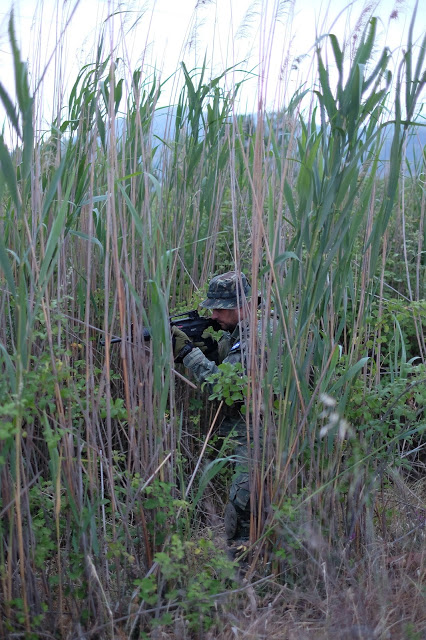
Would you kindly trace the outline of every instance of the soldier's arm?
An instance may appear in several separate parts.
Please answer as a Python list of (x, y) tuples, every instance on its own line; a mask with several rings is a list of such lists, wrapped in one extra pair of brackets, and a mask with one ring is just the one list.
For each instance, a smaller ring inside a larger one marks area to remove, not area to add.
[[(205, 356), (199, 348), (194, 348), (183, 360), (183, 364), (192, 372), (196, 380), (201, 384), (205, 382), (207, 377), (218, 371), (218, 367), (215, 361), (211, 360)], [(226, 333), (220, 338), (218, 345), (218, 363), (222, 362), (228, 354), (229, 348), (230, 335)], [(212, 389), (210, 384), (208, 384), (207, 392), (212, 393)]]
[[(183, 360), (183, 364), (190, 370), (199, 384), (206, 382), (206, 378), (210, 375), (218, 371), (218, 366), (215, 362), (208, 359), (199, 348), (194, 348)], [(212, 385), (207, 382), (207, 391), (212, 394)]]

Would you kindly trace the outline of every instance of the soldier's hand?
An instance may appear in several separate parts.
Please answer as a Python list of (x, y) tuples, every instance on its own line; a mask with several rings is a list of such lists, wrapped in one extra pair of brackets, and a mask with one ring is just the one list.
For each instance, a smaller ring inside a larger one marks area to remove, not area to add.
[(181, 362), (185, 356), (192, 349), (193, 345), (192, 343), (186, 334), (175, 326), (171, 327), (174, 362)]
[(194, 347), (198, 347), (208, 359), (214, 360), (214, 357), (217, 352), (218, 345), (217, 341), (210, 336), (205, 336), (207, 337), (202, 337), (193, 342)]

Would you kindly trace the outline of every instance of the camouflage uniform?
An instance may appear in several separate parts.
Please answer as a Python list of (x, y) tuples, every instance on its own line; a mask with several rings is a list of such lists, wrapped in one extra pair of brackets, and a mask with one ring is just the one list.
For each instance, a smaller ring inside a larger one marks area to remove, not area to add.
[[(246, 420), (240, 411), (242, 403), (236, 403), (231, 406), (224, 405), (222, 412), (222, 420), (217, 434), (222, 437), (229, 437), (231, 433), (236, 461), (235, 470), (229, 494), (229, 502), (226, 507), (225, 514), (225, 526), (227, 537), (231, 539), (248, 537), (250, 522), (250, 492), (248, 466), (248, 444)], [(230, 272), (211, 279), (208, 291), (208, 297), (200, 306), (212, 309), (225, 309), (241, 308), (245, 299), (250, 293), (250, 288), (244, 274), (239, 275), (234, 272)], [(248, 320), (242, 320), (232, 333), (224, 332), (218, 343), (217, 363), (241, 363), (244, 371), (247, 371), (247, 360), (249, 339)], [(191, 371), (199, 383), (205, 382), (206, 377), (218, 371), (218, 367), (216, 363), (205, 356), (200, 349), (194, 348), (184, 357), (183, 363)]]

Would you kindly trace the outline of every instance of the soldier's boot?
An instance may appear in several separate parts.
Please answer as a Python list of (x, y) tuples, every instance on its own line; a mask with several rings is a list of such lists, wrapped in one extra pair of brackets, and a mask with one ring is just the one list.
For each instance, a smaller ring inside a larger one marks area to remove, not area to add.
[(250, 513), (248, 509), (243, 510), (237, 505), (230, 501), (226, 504), (224, 518), (225, 531), (228, 542), (237, 541), (248, 541), (250, 532)]
[(231, 502), (228, 502), (225, 508), (224, 521), (228, 547), (228, 556), (232, 561), (236, 561), (240, 566), (244, 565), (246, 555), (249, 545), (250, 521), (250, 516), (242, 511), (239, 507)]

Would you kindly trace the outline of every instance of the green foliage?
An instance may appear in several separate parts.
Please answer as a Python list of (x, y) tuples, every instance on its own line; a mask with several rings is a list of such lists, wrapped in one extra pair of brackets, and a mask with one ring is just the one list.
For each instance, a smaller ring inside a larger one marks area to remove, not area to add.
[(406, 640), (421, 640), (421, 631), (417, 630), (414, 624), (410, 622), (409, 622), (404, 625), (403, 633)]
[[(168, 603), (167, 608), (181, 610), (190, 630), (200, 632), (206, 631), (216, 622), (215, 615), (217, 608), (217, 594), (225, 591), (234, 586), (233, 582), (235, 570), (234, 563), (227, 559), (223, 552), (216, 548), (212, 540), (203, 538), (196, 541), (183, 541), (178, 535), (173, 534), (167, 546), (167, 550), (157, 553), (154, 558), (158, 565), (158, 574), (157, 581), (153, 575), (136, 580), (134, 584), (138, 587), (139, 597), (149, 605), (159, 604), (163, 601)], [(166, 614), (156, 622), (156, 626), (166, 626), (172, 622), (170, 614)]]
[(163, 544), (171, 531), (176, 531), (179, 526), (179, 521), (178, 514), (188, 506), (186, 502), (173, 496), (173, 485), (161, 481), (156, 479), (153, 483), (145, 488), (145, 492), (148, 498), (144, 499), (144, 508), (151, 512), (152, 516), (148, 526), (150, 532), (155, 546)]
[[(45, 481), (39, 487), (35, 487), (30, 490), (31, 526), (34, 537), (34, 564), (40, 569), (44, 568), (46, 563), (55, 554), (57, 540), (56, 539), (55, 523), (53, 518), (54, 510), (54, 492), (51, 482)], [(61, 534), (65, 531), (64, 521), (62, 521)]]
[(400, 365), (404, 367), (407, 362), (420, 360), (421, 346), (419, 342), (420, 335), (426, 335), (426, 301), (422, 300), (410, 302), (406, 300), (396, 299), (390, 299), (383, 302), (380, 311), (378, 303), (374, 303), (371, 308), (370, 315), (366, 320), (373, 327), (374, 335), (365, 342), (368, 350), (375, 348), (379, 345), (384, 345), (385, 351), (382, 361), (382, 366), (393, 369), (395, 360), (395, 349), (399, 357)]
[(209, 400), (223, 400), (229, 407), (236, 403), (240, 403), (244, 401), (247, 394), (248, 376), (245, 374), (241, 363), (234, 364), (225, 362), (218, 366), (218, 371), (206, 377), (206, 381), (210, 386), (212, 392), (209, 396)]
[[(381, 450), (376, 461), (400, 464), (404, 461), (409, 465), (410, 459), (406, 454), (408, 449), (417, 447), (424, 439), (424, 432), (426, 428), (426, 393), (425, 389), (426, 373), (426, 365), (418, 365), (405, 368), (397, 378), (391, 379), (387, 376), (383, 377), (379, 384), (368, 390), (360, 379), (355, 383), (348, 406), (346, 416), (357, 429), (365, 438), (372, 450), (376, 449)], [(404, 457), (401, 456), (405, 449)]]

